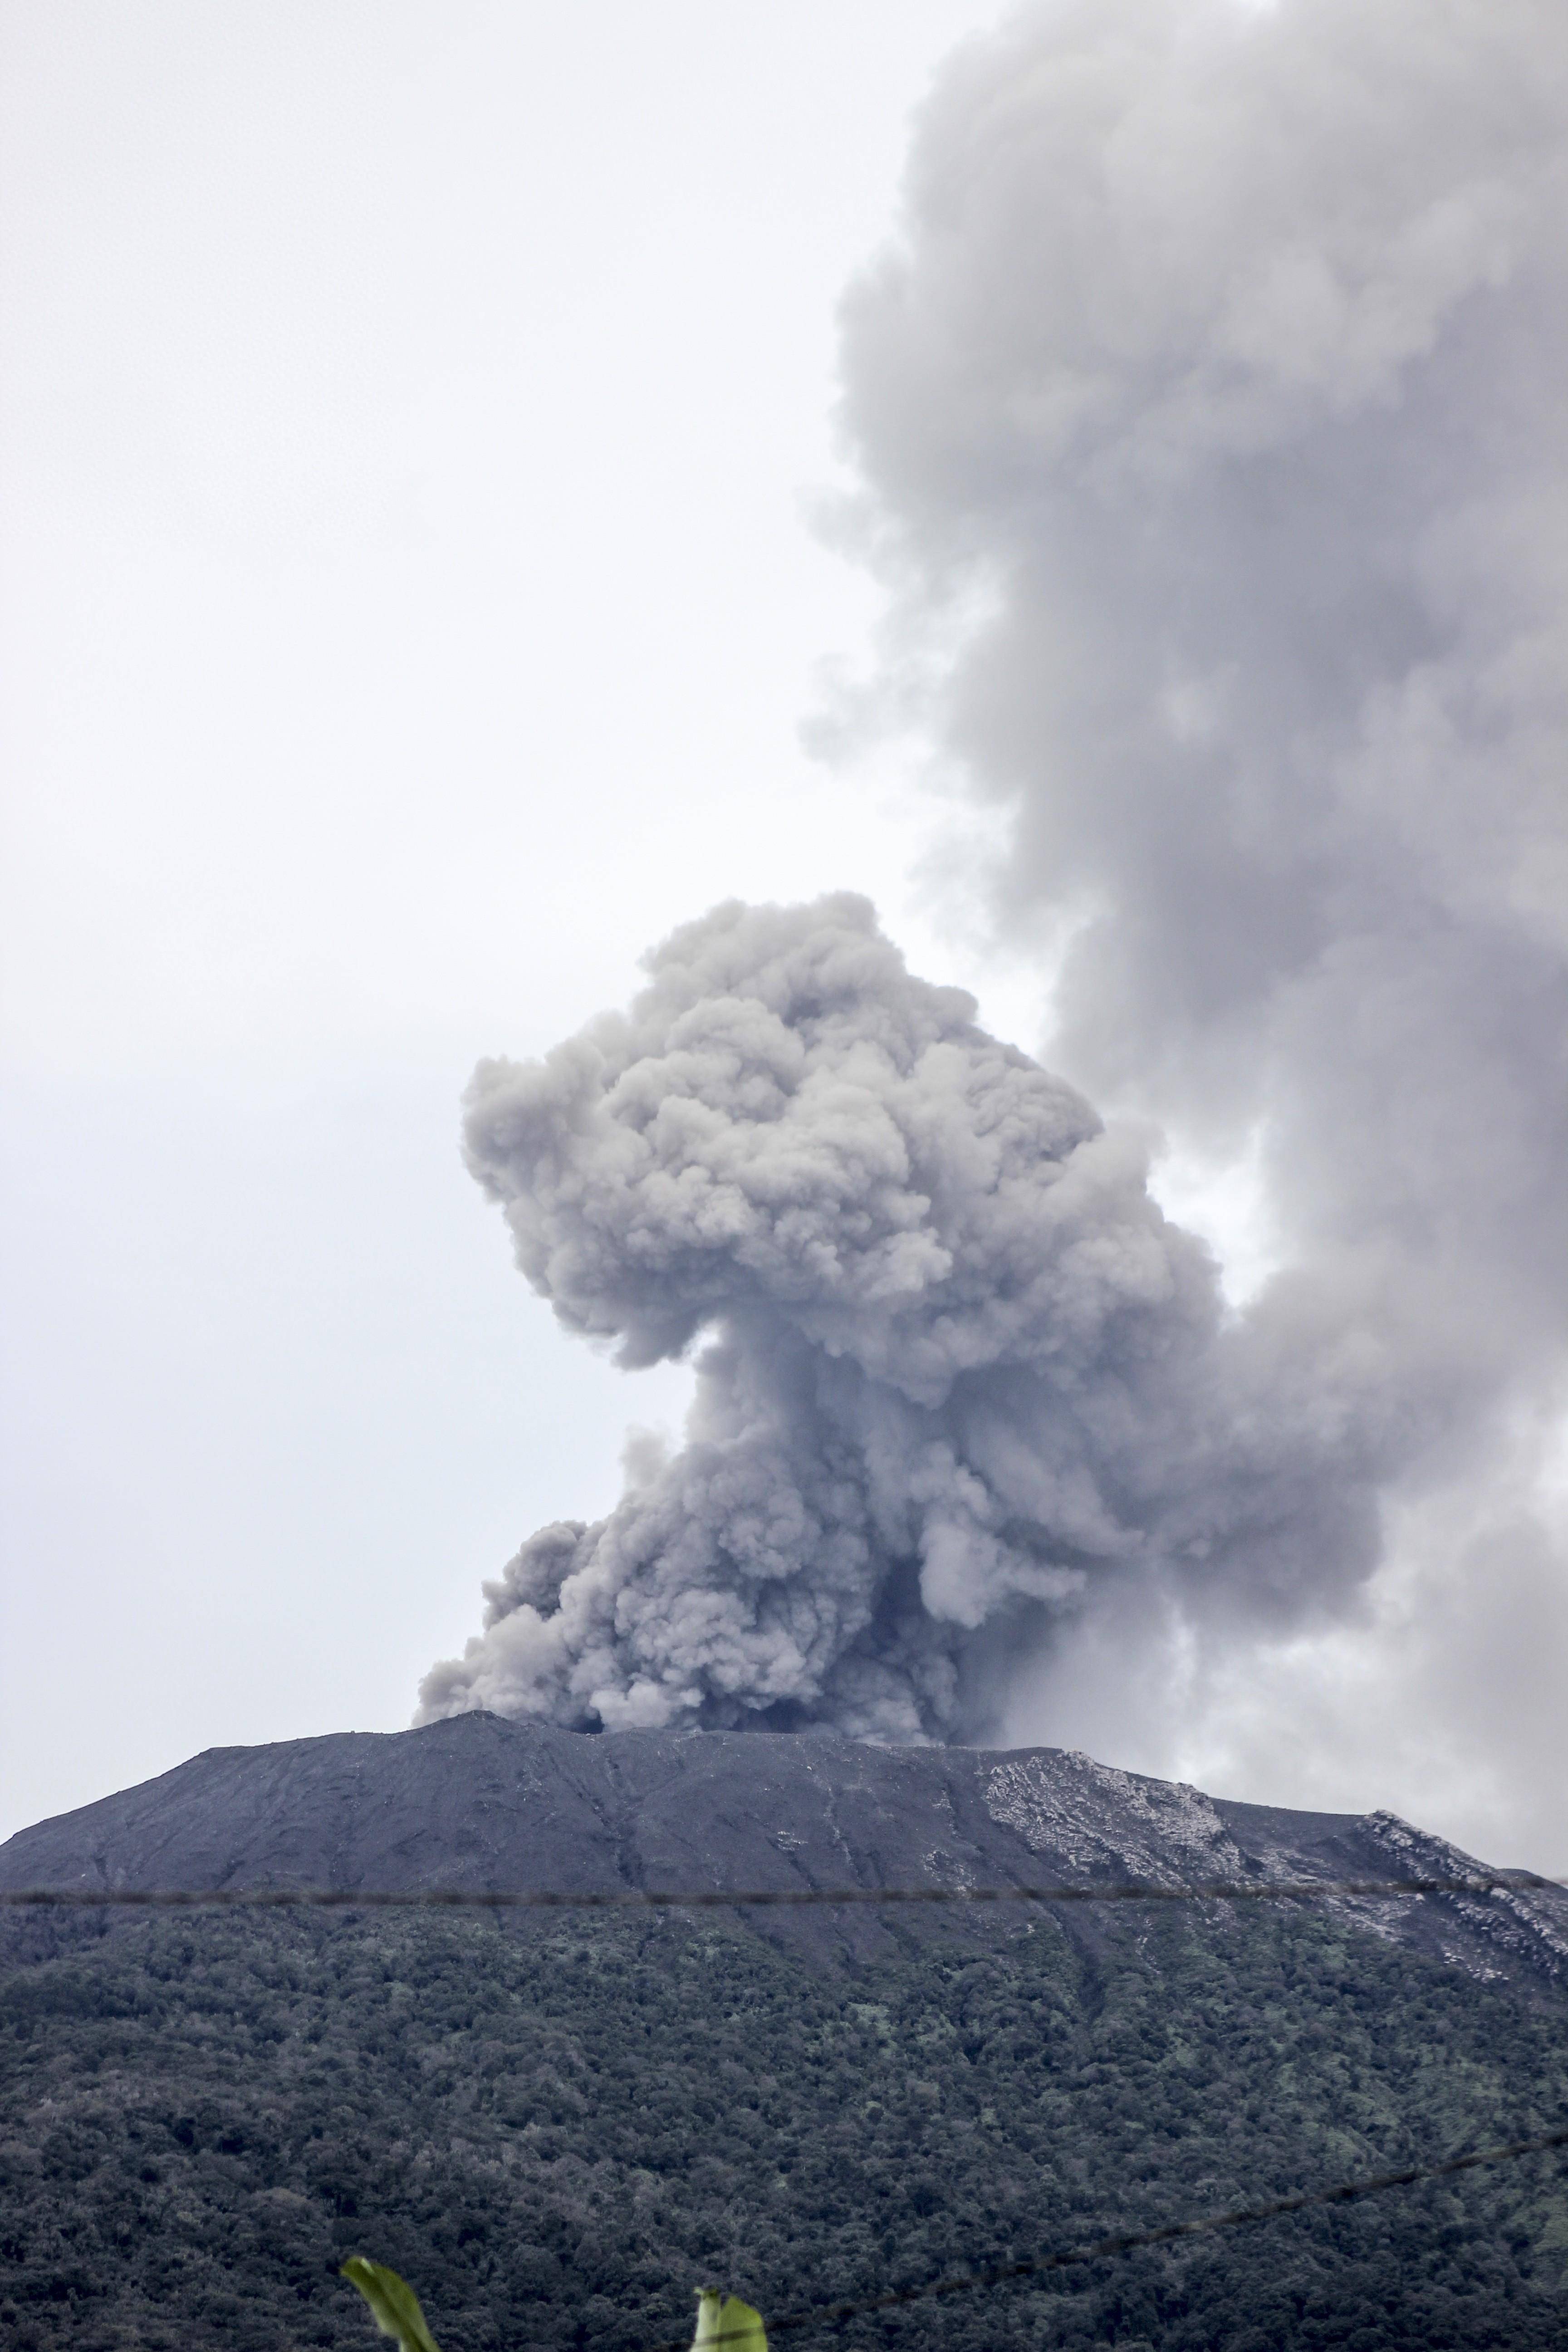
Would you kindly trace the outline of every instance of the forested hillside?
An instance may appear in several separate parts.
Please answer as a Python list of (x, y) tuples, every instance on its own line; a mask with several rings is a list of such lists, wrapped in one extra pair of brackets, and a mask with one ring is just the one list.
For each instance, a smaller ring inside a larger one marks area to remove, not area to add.
[[(1080, 1921), (1048, 1914), (889, 1925), (872, 1957), (812, 1947), (735, 1914), (505, 1921), (466, 1914), (12, 1916), (0, 1988), (0, 2330), (17, 2352), (137, 2347), (246, 2352), (375, 2341), (336, 2264), (353, 2251), (391, 2263), (416, 2284), (445, 2352), (626, 2352), (688, 2329), (695, 2286), (717, 2281), (773, 2314), (1068, 2243), (1110, 2228), (1212, 2210), (1568, 2123), (1568, 2005), (1551, 1983), (1510, 1984), (1402, 1947), (1315, 1908), (1173, 1904)], [(1436, 2352), (1444, 2346), (1542, 2352), (1568, 2339), (1568, 2168), (1558, 2155), (948, 2301), (791, 2340), (963, 2352), (1006, 2347), (1159, 2347), (1159, 2352)]]

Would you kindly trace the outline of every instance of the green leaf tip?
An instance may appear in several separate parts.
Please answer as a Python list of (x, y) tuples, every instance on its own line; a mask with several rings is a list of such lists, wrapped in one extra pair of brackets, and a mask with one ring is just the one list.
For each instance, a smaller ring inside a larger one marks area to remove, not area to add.
[(768, 2352), (764, 2326), (758, 2311), (735, 2296), (723, 2297), (718, 2290), (705, 2289), (699, 2291), (699, 2309), (692, 2352), (716, 2352), (716, 2347), (723, 2347), (723, 2352)]
[(413, 2291), (395, 2271), (359, 2256), (353, 2256), (341, 2265), (341, 2274), (355, 2285), (368, 2305), (380, 2332), (395, 2339), (404, 2352), (440, 2352), (425, 2321), (419, 2302)]

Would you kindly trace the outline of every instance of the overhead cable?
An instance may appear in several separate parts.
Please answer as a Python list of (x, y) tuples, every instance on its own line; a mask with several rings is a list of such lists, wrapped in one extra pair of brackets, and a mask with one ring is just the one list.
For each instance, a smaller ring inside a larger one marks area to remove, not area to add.
[(488, 1909), (555, 1910), (697, 1909), (1032, 1904), (1304, 1901), (1568, 1891), (1568, 1883), (1516, 1869), (1464, 1875), (1373, 1879), (1215, 1880), (1173, 1885), (1143, 1882), (978, 1886), (860, 1886), (679, 1890), (625, 1887), (605, 1890), (424, 1888), (415, 1889), (262, 1887), (186, 1889), (92, 1887), (0, 1889), (0, 1908), (109, 1909), (131, 1908)]
[[(1549, 2134), (1468, 2152), (1429, 2165), (1393, 2170), (1240, 2208), (1139, 2231), (1123, 2231), (1011, 2263), (963, 2273), (856, 2300), (805, 2307), (766, 2322), (769, 2336), (837, 2324), (926, 2300), (986, 2288), (1060, 2271), (1189, 2238), (1258, 2223), (1310, 2209), (1351, 2202), (1371, 2196), (1568, 2146), (1568, 2128)], [(647, 2352), (688, 2352), (688, 2338), (680, 2337), (647, 2347)], [(703, 2351), (738, 2338), (720, 2333), (707, 2339)]]

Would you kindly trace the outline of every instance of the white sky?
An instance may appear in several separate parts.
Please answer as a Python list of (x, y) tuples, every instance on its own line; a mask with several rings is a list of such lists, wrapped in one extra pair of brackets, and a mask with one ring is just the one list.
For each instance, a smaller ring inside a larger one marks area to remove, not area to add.
[(457, 1095), (479, 1054), (536, 1052), (631, 986), (640, 950), (717, 898), (868, 888), (919, 970), (973, 984), (998, 1026), (1032, 1031), (1041, 1001), (924, 911), (912, 868), (942, 817), (884, 764), (834, 773), (799, 747), (824, 661), (855, 661), (876, 604), (869, 586), (811, 536), (802, 501), (830, 481), (834, 301), (890, 217), (910, 107), (952, 41), (995, 13), (974, 0), (590, 0), (572, 9), (373, 0), (12, 1), (4, 19), (4, 506), (5, 1520), (0, 1833), (218, 1745), (407, 1721), (418, 1674), (476, 1627), (479, 1585), (541, 1520), (607, 1507), (626, 1423), (678, 1419), (682, 1375), (620, 1376), (554, 1331), (456, 1156)]
[[(634, 985), (638, 951), (715, 899), (867, 888), (919, 971), (973, 987), (991, 1026), (1034, 1043), (1048, 977), (987, 960), (944, 843), (980, 821), (922, 793), (913, 750), (831, 770), (800, 746), (827, 666), (862, 666), (876, 593), (812, 536), (805, 504), (831, 481), (835, 300), (890, 221), (911, 106), (952, 42), (998, 12), (973, 0), (582, 0), (571, 9), (396, 0), (13, 0), (3, 19), (0, 723), (4, 730), (4, 1618), (0, 1627), (0, 1833), (167, 1768), (200, 1748), (406, 1722), (421, 1673), (476, 1630), (479, 1584), (542, 1521), (609, 1507), (626, 1423), (678, 1422), (684, 1374), (620, 1375), (561, 1334), (510, 1267), (502, 1231), (458, 1160), (457, 1097), (479, 1054), (538, 1052)], [(1223, 1242), (1234, 1292), (1257, 1281), (1268, 1250), (1254, 1170), (1166, 1171), (1170, 1205)], [(1419, 1810), (1420, 1792), (1345, 1769), (1338, 1801)]]

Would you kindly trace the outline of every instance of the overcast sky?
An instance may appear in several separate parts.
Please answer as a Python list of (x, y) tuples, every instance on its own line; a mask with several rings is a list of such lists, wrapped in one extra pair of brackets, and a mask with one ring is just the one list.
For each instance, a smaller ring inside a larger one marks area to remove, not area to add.
[(910, 109), (944, 50), (987, 11), (972, 0), (587, 5), (26, 5), (5, 11), (6, 1402), (4, 1828), (163, 1769), (200, 1747), (407, 1722), (420, 1675), (469, 1630), (477, 1589), (540, 1520), (608, 1505), (626, 1422), (677, 1422), (687, 1376), (622, 1377), (564, 1339), (511, 1272), (504, 1235), (458, 1161), (458, 1093), (480, 1053), (536, 1051), (627, 991), (643, 949), (718, 898), (868, 888), (912, 951), (930, 939), (910, 871), (931, 819), (889, 771), (846, 779), (799, 748), (819, 663), (859, 660), (872, 591), (808, 529), (804, 505), (830, 480), (836, 299), (890, 218)]
[[(988, 924), (976, 862), (1001, 820), (950, 792), (952, 754), (914, 729), (868, 750), (821, 720), (878, 662), (881, 593), (815, 520), (847, 476), (833, 436), (839, 297), (892, 223), (914, 107), (952, 45), (1001, 13), (970, 0), (674, 0), (671, 5), (169, 5), (12, 4), (4, 26), (4, 480), (5, 1583), (0, 1692), (0, 1833), (222, 1745), (406, 1723), (420, 1676), (474, 1629), (477, 1589), (541, 1522), (609, 1508), (627, 1424), (678, 1425), (690, 1375), (668, 1366), (627, 1377), (563, 1335), (510, 1268), (503, 1233), (458, 1160), (458, 1096), (481, 1054), (536, 1054), (632, 989), (641, 951), (717, 899), (865, 890), (918, 973), (970, 987), (992, 1029), (1032, 1049), (1047, 1034), (1058, 934)], [(1396, 1809), (1509, 1860), (1563, 1865), (1525, 1748), (1489, 1771), (1486, 1718), (1446, 1779), (1431, 1765), (1443, 1680), (1402, 1679), (1404, 1588), (1388, 1587), (1357, 1622), (1275, 1662), (1268, 1691), (1207, 1688), (1139, 1741), (1096, 1693), (1114, 1657), (1025, 1728), (1243, 1797)], [(1164, 1163), (1162, 1196), (1219, 1249), (1232, 1297), (1248, 1297), (1268, 1269), (1271, 1225), (1251, 1144)], [(1548, 1597), (1544, 1656), (1562, 1656), (1561, 1586)], [(1271, 1753), (1266, 1713), (1290, 1712), (1289, 1753)], [(1518, 1704), (1551, 1707), (1550, 1675)]]

